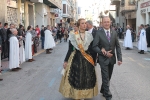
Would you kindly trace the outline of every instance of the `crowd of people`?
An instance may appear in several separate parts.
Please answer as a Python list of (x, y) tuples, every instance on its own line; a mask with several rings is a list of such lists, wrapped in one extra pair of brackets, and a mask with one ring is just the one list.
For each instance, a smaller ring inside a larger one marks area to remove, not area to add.
[[(42, 49), (46, 49), (46, 54), (50, 54), (50, 52), (55, 45), (55, 41), (54, 40), (53, 35), (55, 35), (55, 32), (52, 32), (52, 29), (50, 25), (47, 25), (47, 27), (42, 26), (41, 31), (38, 25), (35, 28), (31, 25), (27, 27), (27, 30), (25, 30), (24, 26), (20, 24), (18, 28), (15, 24), (11, 23), (9, 27), (8, 24), (9, 23), (4, 23), (4, 27), (0, 21), (0, 42), (1, 60), (8, 58), (9, 62), (9, 66), (8, 66), (11, 71), (17, 71), (21, 69), (20, 65), (26, 61), (29, 62), (36, 61), (33, 59), (33, 55), (38, 52), (36, 51), (38, 50), (37, 48), (40, 44), (40, 37), (42, 42), (41, 45)], [(0, 75), (2, 70), (2, 65), (0, 68)], [(0, 78), (0, 82), (1, 81), (4, 79)]]
[[(107, 16), (103, 16), (102, 21), (102, 27), (97, 28), (93, 26), (93, 24), (91, 20), (86, 21), (82, 18), (78, 20), (78, 22), (68, 28), (58, 27), (52, 27), (48, 24), (45, 28), (43, 24), (40, 31), (38, 24), (34, 30), (32, 26), (28, 26), (26, 32), (23, 25), (19, 25), (19, 28), (16, 28), (14, 24), (10, 24), (9, 29), (7, 23), (4, 24), (4, 27), (2, 27), (2, 23), (0, 23), (0, 38), (1, 52), (2, 50), (1, 57), (2, 59), (9, 58), (9, 68), (13, 71), (17, 71), (21, 69), (20, 66), (23, 62), (27, 61), (30, 62), (34, 61), (33, 56), (37, 51), (37, 47), (39, 44), (39, 39), (41, 39), (41, 48), (46, 50), (46, 54), (50, 54), (56, 44), (55, 43), (59, 40), (60, 44), (62, 41), (62, 36), (65, 42), (69, 41), (69, 46), (68, 51), (64, 60), (63, 68), (64, 67), (62, 74), (63, 74), (59, 90), (62, 95), (67, 98), (72, 98), (76, 100), (89, 98), (93, 98), (94, 96), (98, 95), (98, 86), (95, 69), (94, 65), (95, 67), (99, 62), (101, 69), (102, 79), (102, 83), (100, 92), (107, 100), (111, 100), (112, 96), (109, 88), (110, 86), (110, 81), (112, 74), (114, 66), (116, 63), (116, 53), (119, 67), (122, 63), (122, 56), (121, 49), (118, 36), (121, 40), (123, 32), (125, 34), (123, 46), (127, 49), (133, 48), (132, 42), (134, 41), (132, 35), (133, 29), (128, 25), (127, 25), (125, 33), (123, 28), (120, 27), (118, 28), (111, 27), (111, 19)], [(142, 23), (138, 35), (139, 40), (138, 43), (138, 47), (140, 51), (139, 54), (144, 54), (144, 51), (147, 51), (147, 46), (150, 45), (148, 36), (150, 36), (146, 33), (150, 31), (150, 27), (145, 28), (145, 27)]]

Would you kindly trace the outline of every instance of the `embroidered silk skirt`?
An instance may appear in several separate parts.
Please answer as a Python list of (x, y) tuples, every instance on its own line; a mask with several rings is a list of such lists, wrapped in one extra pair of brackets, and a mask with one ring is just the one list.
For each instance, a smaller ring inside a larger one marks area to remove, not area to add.
[(98, 95), (98, 88), (96, 76), (95, 69), (95, 67), (88, 61), (82, 55), (80, 51), (76, 50), (77, 51), (73, 51), (68, 61), (68, 64), (65, 70), (65, 73), (62, 78), (59, 90), (62, 95), (67, 98), (77, 99), (81, 99), (92, 98), (97, 95)]

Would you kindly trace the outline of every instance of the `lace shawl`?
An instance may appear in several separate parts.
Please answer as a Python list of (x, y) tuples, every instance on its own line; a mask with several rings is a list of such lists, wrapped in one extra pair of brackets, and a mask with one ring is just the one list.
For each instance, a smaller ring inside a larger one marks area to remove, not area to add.
[[(83, 47), (85, 51), (88, 50), (89, 45), (90, 45), (93, 40), (93, 38), (92, 34), (87, 31), (85, 31), (85, 40), (83, 42)], [(75, 35), (74, 31), (71, 31), (69, 34), (69, 39), (72, 45), (78, 50), (79, 50), (78, 45), (76, 41)], [(79, 32), (79, 34), (80, 34), (80, 33)]]

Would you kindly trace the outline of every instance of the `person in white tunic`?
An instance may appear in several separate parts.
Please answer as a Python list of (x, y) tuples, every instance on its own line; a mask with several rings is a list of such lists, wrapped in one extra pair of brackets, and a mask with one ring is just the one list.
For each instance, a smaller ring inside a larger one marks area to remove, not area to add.
[(127, 25), (127, 29), (126, 34), (124, 41), (123, 46), (126, 47), (127, 50), (133, 48), (132, 39), (132, 37), (130, 27), (131, 26)]
[(35, 61), (34, 60), (32, 56), (32, 44), (33, 44), (31, 32), (32, 28), (31, 26), (28, 26), (27, 30), (28, 30), (25, 37), (25, 60), (27, 60), (29, 62)]
[(147, 45), (146, 36), (146, 32), (144, 28), (144, 25), (142, 23), (140, 27), (141, 30), (139, 35), (138, 48), (138, 49), (141, 51), (137, 53), (144, 54), (144, 51), (147, 51)]
[(50, 54), (51, 52), (50, 51), (54, 46), (55, 48), (55, 43), (54, 39), (52, 35), (52, 32), (49, 30), (51, 29), (50, 25), (47, 25), (47, 28), (44, 33), (45, 33), (45, 40), (44, 45), (44, 49), (46, 49), (46, 54)]
[(20, 44), (19, 52), (20, 64), (21, 64), (25, 62), (25, 53), (23, 41), (21, 38), (19, 42)]
[(10, 70), (15, 71), (21, 69), (19, 65), (19, 42), (16, 36), (18, 33), (19, 32), (15, 29), (11, 29), (12, 34), (9, 40), (10, 41), (10, 45), (9, 58), (9, 69), (12, 69)]

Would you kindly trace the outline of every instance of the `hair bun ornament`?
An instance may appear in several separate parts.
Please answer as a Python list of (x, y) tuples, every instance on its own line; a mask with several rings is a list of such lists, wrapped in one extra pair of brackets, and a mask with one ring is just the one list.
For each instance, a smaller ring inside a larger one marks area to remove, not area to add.
[(109, 10), (105, 10), (104, 13), (107, 15), (109, 12)]

